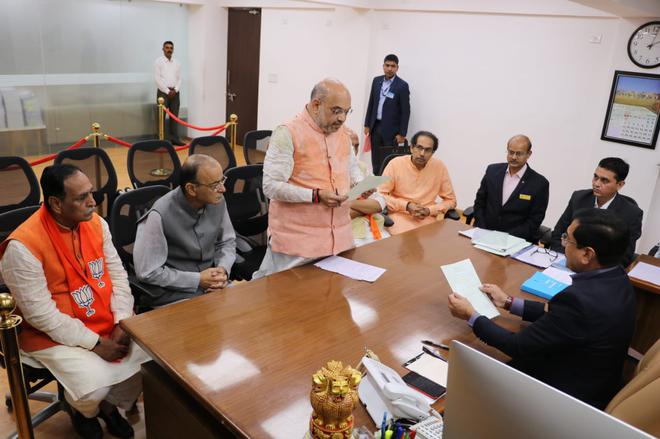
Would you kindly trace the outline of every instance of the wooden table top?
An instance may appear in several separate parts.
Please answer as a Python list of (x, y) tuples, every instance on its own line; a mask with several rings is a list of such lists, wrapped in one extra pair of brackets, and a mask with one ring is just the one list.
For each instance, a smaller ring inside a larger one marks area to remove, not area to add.
[[(527, 298), (534, 297), (520, 291), (518, 286), (537, 269), (512, 259), (499, 257), (473, 248), (468, 238), (458, 235), (458, 231), (469, 227), (462, 223), (446, 220), (346, 252), (342, 256), (388, 269), (374, 284), (354, 280), (308, 265), (235, 286), (223, 292), (205, 295), (124, 320), (122, 325), (141, 347), (215, 417), (246, 437), (302, 437), (307, 429), (311, 410), (309, 400), (312, 374), (331, 360), (338, 360), (355, 367), (367, 347), (375, 352), (383, 362), (404, 375), (406, 370), (400, 365), (422, 351), (420, 340), (427, 339), (446, 342), (457, 339), (501, 359), (507, 359), (500, 352), (478, 341), (465, 321), (452, 317), (447, 307), (447, 297), (451, 290), (439, 266), (467, 258), (471, 259), (482, 282), (498, 284), (509, 294)], [(514, 330), (520, 328), (520, 319), (503, 311), (497, 323)], [(371, 424), (362, 406), (356, 410), (356, 425)]]
[[(656, 284), (633, 277), (630, 277), (631, 283), (636, 287), (652, 293), (660, 295), (660, 286)], [(643, 262), (651, 265), (660, 267), (660, 259), (649, 255), (642, 254), (638, 256), (638, 257), (631, 266), (629, 272), (638, 262)]]

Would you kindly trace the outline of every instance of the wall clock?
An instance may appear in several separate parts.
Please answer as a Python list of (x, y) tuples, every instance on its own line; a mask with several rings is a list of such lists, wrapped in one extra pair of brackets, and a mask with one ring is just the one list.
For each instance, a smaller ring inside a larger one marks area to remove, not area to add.
[(629, 40), (628, 45), (628, 54), (632, 62), (638, 66), (644, 68), (655, 68), (660, 66), (660, 21), (653, 21), (644, 24), (634, 31)]

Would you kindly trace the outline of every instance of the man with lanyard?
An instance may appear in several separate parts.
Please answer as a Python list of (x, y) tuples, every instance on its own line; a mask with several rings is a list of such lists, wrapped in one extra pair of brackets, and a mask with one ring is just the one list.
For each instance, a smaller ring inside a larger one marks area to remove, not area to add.
[(94, 211), (93, 187), (86, 175), (75, 166), (65, 164), (46, 167), (40, 180), (45, 204), (14, 231), (0, 247), (3, 279), (10, 290), (24, 319), (19, 341), (24, 361), (39, 367), (46, 367), (64, 387), (65, 398), (72, 408), (72, 423), (77, 433), (84, 438), (101, 438), (103, 434), (97, 416), (103, 419), (110, 433), (121, 438), (133, 437), (133, 429), (117, 410), (117, 406), (130, 409), (141, 392), (140, 364), (150, 359), (124, 332), (118, 325), (120, 321), (133, 315), (133, 299), (125, 271), (114, 247), (108, 226)]

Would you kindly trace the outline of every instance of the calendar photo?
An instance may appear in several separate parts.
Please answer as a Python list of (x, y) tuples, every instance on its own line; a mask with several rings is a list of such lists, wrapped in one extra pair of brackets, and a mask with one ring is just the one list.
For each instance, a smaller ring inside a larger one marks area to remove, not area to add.
[(612, 141), (651, 149), (655, 149), (660, 125), (659, 121), (660, 109), (660, 75), (619, 71), (615, 71), (608, 107), (601, 137), (602, 140)]

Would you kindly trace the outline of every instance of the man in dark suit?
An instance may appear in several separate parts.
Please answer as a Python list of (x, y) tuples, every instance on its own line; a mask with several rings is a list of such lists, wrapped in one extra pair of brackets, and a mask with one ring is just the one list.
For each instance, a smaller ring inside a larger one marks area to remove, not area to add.
[(516, 135), (507, 142), (507, 163), (492, 164), (488, 166), (476, 195), (474, 206), (475, 226), (486, 229), (502, 231), (534, 243), (540, 238), (539, 227), (543, 221), (548, 203), (549, 193), (549, 183), (547, 179), (529, 167), (527, 163), (532, 154), (532, 145), (530, 139), (523, 135)]
[(592, 184), (592, 189), (578, 190), (573, 193), (565, 210), (555, 226), (551, 236), (551, 249), (562, 252), (561, 235), (565, 233), (575, 214), (580, 209), (592, 207), (613, 211), (621, 217), (630, 228), (630, 240), (622, 261), (622, 266), (627, 267), (633, 260), (636, 242), (641, 235), (643, 212), (632, 198), (622, 195), (618, 193), (625, 184), (625, 180), (629, 171), (629, 165), (621, 159), (616, 157), (609, 157), (601, 160), (593, 175)]
[(591, 405), (603, 409), (620, 388), (623, 365), (634, 330), (635, 316), (635, 304), (633, 287), (620, 263), (629, 239), (628, 226), (613, 212), (594, 208), (578, 212), (562, 238), (568, 265), (574, 272), (572, 285), (556, 295), (548, 303), (512, 298), (495, 285), (485, 284), (480, 288), (492, 299), (494, 304), (533, 323), (514, 334), (476, 312), (468, 300), (454, 293), (449, 295), (449, 307), (452, 315), (466, 320), (480, 339), (511, 357), (511, 366)]
[(383, 67), (384, 75), (378, 76), (373, 79), (364, 125), (364, 135), (370, 135), (372, 164), (374, 174), (379, 175), (382, 162), (387, 154), (386, 147), (392, 147), (405, 142), (408, 127), (410, 112), (410, 93), (408, 83), (396, 75), (399, 62), (397, 55), (391, 54), (385, 57)]

